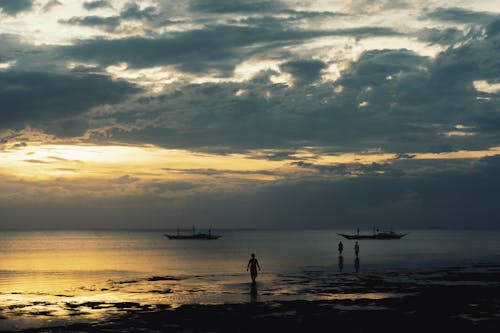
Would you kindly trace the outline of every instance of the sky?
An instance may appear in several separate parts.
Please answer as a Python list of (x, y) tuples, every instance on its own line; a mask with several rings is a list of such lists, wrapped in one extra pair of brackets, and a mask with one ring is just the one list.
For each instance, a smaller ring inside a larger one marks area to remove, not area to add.
[(171, 0), (0, 0), (0, 228), (80, 229), (85, 228), (188, 228), (194, 224), (199, 228), (373, 228), (500, 228), (500, 6), (495, 0), (459, 1), (354, 0), (350, 1)]

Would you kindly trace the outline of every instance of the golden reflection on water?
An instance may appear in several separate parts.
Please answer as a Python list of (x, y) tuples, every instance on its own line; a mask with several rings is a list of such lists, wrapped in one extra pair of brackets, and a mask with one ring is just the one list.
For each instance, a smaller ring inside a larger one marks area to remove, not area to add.
[(401, 296), (399, 294), (391, 293), (378, 293), (374, 292), (364, 293), (341, 293), (325, 295), (322, 295), (321, 299), (330, 300), (361, 300), (359, 299), (377, 300), (397, 297)]
[[(395, 296), (389, 293), (321, 293), (314, 280), (307, 275), (281, 276), (273, 269), (284, 260), (272, 262), (270, 255), (263, 257), (264, 266), (253, 291), (245, 270), (248, 251), (238, 238), (231, 240), (231, 236), (227, 234), (216, 243), (204, 242), (191, 243), (170, 241), (164, 238), (160, 232), (56, 232), (4, 232), (0, 237), (0, 317), (0, 330), (77, 321), (99, 320), (114, 315), (137, 310), (154, 310), (160, 307), (177, 307), (184, 304), (204, 304), (245, 303), (251, 301), (310, 300), (379, 299)], [(341, 287), (334, 274), (331, 283)], [(239, 248), (231, 242), (238, 242)]]

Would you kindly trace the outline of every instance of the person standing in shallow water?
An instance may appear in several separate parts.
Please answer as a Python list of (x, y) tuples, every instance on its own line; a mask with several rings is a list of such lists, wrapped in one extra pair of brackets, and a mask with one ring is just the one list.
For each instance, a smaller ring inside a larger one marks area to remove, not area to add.
[(260, 272), (261, 268), (258, 261), (255, 257), (255, 254), (253, 253), (252, 252), (251, 257), (247, 265), (247, 272), (250, 268), (250, 275), (253, 283), (255, 283), (255, 280), (257, 276), (257, 268)]
[(341, 241), (340, 241), (338, 245), (338, 249), (339, 255), (342, 255), (343, 249), (343, 245)]
[(359, 253), (359, 245), (357, 240), (354, 247), (356, 257), (358, 257)]

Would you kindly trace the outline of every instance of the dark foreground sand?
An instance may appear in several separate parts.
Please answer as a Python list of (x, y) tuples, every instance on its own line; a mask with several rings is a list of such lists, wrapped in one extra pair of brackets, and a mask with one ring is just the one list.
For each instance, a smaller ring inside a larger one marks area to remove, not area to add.
[[(478, 266), (466, 269), (460, 268), (429, 272), (420, 272), (416, 278), (407, 274), (366, 275), (356, 287), (358, 293), (392, 293), (400, 296), (377, 299), (343, 299), (312, 301), (280, 301), (261, 303), (210, 305), (187, 305), (172, 309), (167, 306), (153, 310), (135, 309), (103, 322), (80, 324), (58, 327), (31, 329), (22, 332), (285, 332), (462, 332), (500, 332), (500, 266)], [(333, 282), (323, 281), (319, 293), (329, 293), (328, 288), (334, 288)]]

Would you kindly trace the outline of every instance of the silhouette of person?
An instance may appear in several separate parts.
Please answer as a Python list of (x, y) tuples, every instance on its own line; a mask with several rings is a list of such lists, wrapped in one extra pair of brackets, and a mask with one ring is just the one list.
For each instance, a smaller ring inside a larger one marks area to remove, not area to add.
[(343, 256), (340, 255), (338, 258), (338, 263), (339, 271), (342, 271), (343, 269)]
[(360, 262), (359, 257), (356, 257), (354, 264), (356, 273), (360, 272), (359, 271), (360, 266)]
[(342, 255), (343, 247), (343, 245), (341, 241), (340, 241), (338, 245), (338, 249), (339, 255)]
[(356, 257), (358, 257), (359, 253), (359, 245), (357, 240), (354, 247)]
[(255, 254), (253, 253), (252, 252), (251, 257), (247, 265), (247, 272), (250, 268), (250, 275), (253, 283), (255, 283), (255, 280), (257, 276), (257, 267), (260, 272), (261, 268), (258, 261), (255, 257)]

